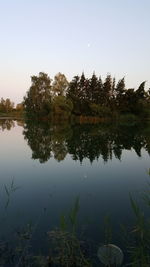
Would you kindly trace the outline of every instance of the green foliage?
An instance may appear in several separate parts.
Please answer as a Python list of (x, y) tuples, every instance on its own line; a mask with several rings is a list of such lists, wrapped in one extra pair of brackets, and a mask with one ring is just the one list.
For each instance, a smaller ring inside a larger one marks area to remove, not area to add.
[(139, 87), (136, 91), (135, 93), (137, 98), (140, 99), (144, 99), (145, 97), (146, 92), (145, 91), (145, 85), (146, 81), (145, 81), (141, 83)]
[[(134, 199), (133, 199), (131, 195), (130, 196), (130, 200), (131, 206), (136, 217), (138, 228), (134, 230), (140, 231), (138, 230), (144, 231), (142, 230), (144, 227), (144, 213), (142, 212), (141, 211), (138, 205)], [(143, 232), (142, 231), (141, 236), (143, 236)]]
[(65, 215), (61, 215), (60, 220), (60, 228), (62, 231), (66, 231), (67, 229), (67, 224)]
[(2, 97), (1, 99), (0, 104), (0, 112), (8, 113), (13, 111), (14, 109), (14, 103), (12, 102), (11, 101), (8, 97), (5, 101)]
[(98, 80), (94, 72), (90, 80), (89, 81), (88, 87), (87, 90), (88, 88), (87, 95), (88, 101), (92, 103), (97, 103), (97, 102), (99, 95)]
[(70, 99), (72, 101), (73, 105), (73, 113), (79, 115), (81, 113), (80, 108), (81, 105), (80, 100), (80, 94), (81, 86), (79, 85), (80, 83), (80, 78), (79, 76), (75, 76), (71, 82), (70, 82), (68, 87), (66, 97), (67, 95), (67, 99)]
[(140, 85), (137, 91), (133, 89), (126, 89), (125, 84), (125, 78), (120, 79), (117, 85), (114, 77), (113, 80), (110, 74), (107, 75), (103, 83), (100, 77), (99, 80), (94, 73), (90, 79), (86, 79), (83, 72), (81, 77), (75, 76), (68, 86), (67, 97), (71, 99), (73, 103), (74, 107), (72, 112), (77, 115), (87, 115), (105, 117), (111, 117), (111, 114), (118, 113), (118, 114), (131, 113), (136, 115), (140, 115), (141, 117), (148, 118), (150, 115), (149, 109), (150, 111), (150, 98), (149, 94), (144, 91), (145, 81)]
[(123, 125), (126, 126), (124, 125), (129, 126), (134, 126), (139, 119), (137, 116), (131, 113), (124, 113), (126, 114), (121, 114), (119, 118), (119, 124), (121, 125)]
[(24, 107), (27, 114), (34, 117), (43, 117), (52, 115), (54, 119), (66, 118), (67, 120), (71, 115), (80, 116), (89, 116), (108, 117), (106, 118), (114, 117), (114, 114), (125, 114), (132, 113), (133, 115), (137, 115), (142, 118), (150, 118), (150, 93), (145, 91), (145, 81), (141, 83), (141, 84), (137, 90), (130, 88), (131, 89), (126, 89), (124, 76), (117, 84), (115, 78), (112, 78), (110, 74), (108, 74), (103, 83), (102, 79), (97, 77), (94, 72), (91, 78), (86, 78), (83, 72), (80, 77), (79, 75), (74, 77), (71, 82), (68, 82), (64, 74), (58, 73), (54, 78), (53, 84), (51, 86), (51, 80), (46, 73), (40, 72), (38, 76), (31, 77), (31, 86), (24, 99)]
[(75, 233), (77, 221), (77, 217), (79, 209), (79, 197), (77, 197), (75, 201), (74, 205), (70, 212), (69, 217), (72, 227), (73, 234), (74, 233)]
[(71, 100), (66, 98), (66, 97), (59, 95), (60, 96), (55, 96), (52, 103), (52, 111), (55, 115), (59, 115), (64, 117), (65, 115), (68, 116), (70, 115), (73, 108), (73, 105)]
[(29, 115), (31, 114), (38, 117), (48, 115), (50, 111), (51, 107), (51, 80), (48, 75), (40, 71), (39, 76), (33, 76), (31, 77), (31, 81), (32, 83), (30, 88), (27, 93), (27, 94), (24, 98), (24, 106), (25, 110)]
[(23, 103), (20, 103), (16, 105), (16, 111), (19, 113), (23, 113), (24, 109)]
[(64, 96), (66, 92), (66, 90), (68, 86), (68, 82), (64, 74), (61, 74), (60, 72), (56, 75), (55, 75), (53, 84), (52, 85), (52, 93), (53, 97), (58, 96)]
[[(79, 266), (92, 267), (92, 265), (89, 260), (89, 254), (87, 258), (81, 247), (81, 243), (84, 241), (80, 241), (77, 236), (76, 228), (77, 222), (77, 217), (79, 210), (79, 201), (80, 203), (79, 197), (77, 197), (72, 208), (71, 209), (68, 215), (69, 216), (61, 215), (60, 220), (60, 228), (48, 232), (48, 236), (49, 236), (51, 243), (51, 249), (50, 251), (53, 264), (55, 264), (61, 266), (69, 266), (67, 267), (75, 266)], [(70, 227), (69, 222), (71, 225), (71, 230)]]
[(111, 110), (109, 107), (103, 106), (96, 104), (92, 103), (90, 106), (91, 112), (91, 114), (102, 118), (109, 117), (113, 116), (112, 115)]
[(112, 88), (113, 84), (112, 82), (112, 78), (110, 74), (109, 73), (106, 77), (105, 82), (103, 84), (102, 95), (103, 103), (101, 103), (105, 106), (109, 106), (110, 102), (110, 98), (112, 93)]
[[(148, 267), (150, 263), (149, 246), (150, 248), (150, 221), (145, 218), (144, 213), (141, 209), (137, 202), (135, 201), (131, 195), (130, 196), (130, 201), (132, 209), (134, 213), (136, 219), (134, 228), (132, 229), (131, 234), (129, 241), (130, 243), (129, 250), (130, 256), (130, 260), (132, 264), (132, 266), (144, 266)], [(149, 202), (147, 203), (147, 200), (149, 200), (149, 194), (144, 193), (144, 201), (145, 199), (147, 204), (149, 204)]]
[(80, 206), (80, 200), (79, 196), (77, 197), (76, 198), (74, 204), (70, 211), (67, 218), (65, 215), (61, 215), (60, 220), (60, 228), (63, 232), (65, 230), (70, 226), (68, 226), (70, 222), (71, 228), (72, 235), (73, 234), (75, 234), (76, 230), (77, 222), (77, 218)]

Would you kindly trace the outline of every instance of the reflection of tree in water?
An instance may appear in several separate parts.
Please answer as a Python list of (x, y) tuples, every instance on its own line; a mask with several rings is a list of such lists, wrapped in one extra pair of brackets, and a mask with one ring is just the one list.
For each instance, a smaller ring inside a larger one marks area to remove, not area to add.
[(22, 120), (17, 120), (17, 125), (23, 127), (24, 127), (25, 122)]
[(52, 138), (52, 149), (54, 157), (58, 162), (64, 160), (68, 152), (67, 145), (66, 139), (67, 141), (70, 138), (71, 134), (70, 126), (69, 128), (66, 124), (65, 127), (61, 127), (63, 126), (61, 125), (58, 126), (53, 127)]
[(8, 119), (1, 119), (0, 122), (0, 130), (4, 131), (5, 130), (9, 130), (13, 127), (15, 127), (15, 123), (14, 120)]
[(32, 123), (28, 121), (27, 121), (25, 125), (23, 133), (26, 140), (27, 140), (28, 144), (32, 150), (32, 158), (35, 159), (39, 159), (40, 163), (43, 163), (50, 159), (50, 156), (51, 158), (53, 153), (54, 158), (58, 161), (64, 160), (65, 157), (67, 153), (66, 141), (64, 140), (67, 138), (68, 134), (68, 129), (67, 127), (55, 126), (50, 127), (50, 123)]
[(52, 156), (59, 162), (65, 159), (67, 153), (72, 155), (73, 160), (78, 160), (82, 162), (84, 158), (89, 159), (91, 163), (96, 159), (98, 160), (100, 157), (106, 162), (114, 157), (121, 160), (122, 152), (124, 149), (129, 150), (134, 149), (138, 156), (141, 157), (141, 149), (145, 148), (148, 153), (150, 153), (150, 128), (144, 127), (144, 132), (140, 125), (132, 127), (123, 126), (93, 125), (76, 125), (72, 126), (60, 124), (56, 126), (47, 124), (35, 124), (27, 122), (24, 128), (24, 134), (25, 138), (28, 142), (28, 144), (32, 150), (32, 159), (38, 159), (41, 163), (45, 162)]
[(78, 127), (74, 126), (72, 139), (68, 141), (67, 148), (68, 146), (68, 151), (72, 156), (74, 160), (80, 160), (81, 163), (84, 158), (88, 158), (92, 162), (100, 157), (102, 157), (105, 162), (112, 159), (113, 155), (118, 159), (121, 160), (122, 152), (124, 149), (129, 150), (134, 149), (138, 156), (141, 157), (141, 149), (144, 148), (150, 153), (150, 128), (146, 128), (147, 132), (142, 130), (141, 125), (134, 126), (114, 126), (116, 127), (106, 125), (88, 126), (83, 125)]
[(97, 128), (89, 126), (81, 126), (79, 127), (74, 127), (73, 133), (72, 140), (69, 140), (68, 145), (68, 152), (73, 155), (72, 156), (74, 160), (80, 160), (81, 163), (84, 158), (88, 158), (92, 163), (94, 159), (98, 159), (101, 155), (105, 162), (106, 161), (112, 158), (112, 140), (109, 139), (109, 132), (107, 132), (102, 129)]
[[(135, 125), (134, 127), (132, 126), (133, 127), (122, 126), (115, 129), (113, 138), (114, 140), (115, 148), (114, 146), (113, 151), (116, 157), (116, 147), (118, 151), (118, 147), (120, 148), (120, 152), (121, 154), (123, 149), (129, 150), (134, 149), (138, 156), (141, 157), (141, 149), (144, 148), (146, 149), (148, 142), (147, 144), (147, 139), (149, 135), (148, 133), (148, 135), (142, 130), (141, 125)], [(150, 132), (150, 128), (147, 127), (148, 130), (149, 128), (149, 134)], [(150, 148), (149, 144), (148, 147)]]
[(40, 163), (43, 163), (47, 161), (51, 156), (51, 137), (50, 130), (48, 126), (49, 125), (44, 124), (32, 123), (28, 121), (25, 125), (24, 128), (23, 135), (24, 133), (24, 138), (27, 140), (28, 144), (32, 150), (32, 158), (35, 159), (39, 159)]

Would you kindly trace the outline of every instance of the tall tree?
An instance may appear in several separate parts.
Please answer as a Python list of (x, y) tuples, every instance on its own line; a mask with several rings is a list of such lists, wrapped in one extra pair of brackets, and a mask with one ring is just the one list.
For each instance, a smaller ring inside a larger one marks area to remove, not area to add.
[(109, 106), (110, 99), (112, 88), (112, 78), (110, 74), (109, 73), (106, 77), (105, 81), (103, 85), (103, 91), (102, 95), (103, 101), (103, 105), (108, 106)]
[(133, 113), (134, 110), (136, 105), (136, 100), (134, 88), (129, 88), (129, 89), (125, 91), (124, 100), (124, 109), (122, 109), (126, 112), (130, 112)]
[(103, 82), (101, 76), (100, 76), (98, 80), (97, 91), (97, 104), (98, 104), (102, 105), (103, 97)]
[(74, 76), (74, 77), (71, 82), (70, 81), (67, 91), (67, 95), (66, 93), (67, 98), (71, 99), (71, 100), (73, 104), (73, 112), (74, 114), (78, 114), (79, 116), (80, 112), (80, 106), (79, 101), (80, 103), (79, 92), (79, 87), (80, 77), (78, 76)]
[(145, 85), (146, 81), (145, 81), (141, 83), (139, 87), (136, 91), (136, 95), (137, 99), (144, 99), (146, 95), (145, 92)]
[(14, 107), (14, 104), (8, 97), (5, 101), (2, 97), (1, 99), (0, 104), (0, 111), (3, 112), (9, 113), (9, 112), (13, 111)]
[(116, 81), (115, 76), (112, 81), (112, 86), (110, 94), (110, 107), (113, 112), (115, 108), (115, 93), (116, 85)]
[(145, 85), (146, 81), (145, 81), (141, 83), (139, 87), (135, 92), (135, 97), (136, 101), (135, 112), (136, 114), (140, 114), (145, 117), (149, 117), (150, 114), (149, 109), (149, 101), (148, 92), (145, 92)]
[(80, 77), (78, 76), (74, 76), (74, 77), (71, 82), (70, 82), (67, 90), (67, 94), (66, 94), (68, 98), (73, 99), (71, 100), (76, 100), (74, 99), (78, 98), (78, 92)]
[(5, 107), (6, 113), (11, 112), (14, 108), (14, 103), (12, 102), (11, 101), (8, 97), (5, 101)]
[(85, 97), (85, 89), (86, 79), (84, 73), (84, 71), (81, 76), (79, 81), (78, 92), (78, 97), (81, 103), (84, 101)]
[(52, 90), (53, 96), (64, 96), (66, 94), (66, 90), (68, 86), (69, 83), (68, 83), (67, 79), (64, 74), (63, 74), (59, 72), (59, 73), (55, 75), (53, 84), (52, 85)]
[(47, 115), (50, 111), (51, 105), (51, 80), (47, 74), (40, 71), (39, 76), (32, 76), (31, 79), (31, 86), (27, 93), (27, 94), (24, 98), (24, 107), (26, 112), (29, 113), (35, 113), (33, 114), (39, 116), (43, 115)]
[(99, 91), (98, 84), (98, 80), (94, 72), (89, 82), (89, 91), (90, 97), (89, 101), (93, 103), (97, 104), (98, 100)]
[(123, 78), (119, 80), (116, 86), (116, 96), (118, 96), (119, 94), (119, 96), (123, 94), (125, 91), (125, 79), (123, 76)]
[(116, 105), (119, 109), (123, 109), (124, 103), (124, 95), (126, 90), (125, 89), (125, 81), (124, 77), (121, 79), (120, 79), (116, 86), (115, 90), (116, 100)]

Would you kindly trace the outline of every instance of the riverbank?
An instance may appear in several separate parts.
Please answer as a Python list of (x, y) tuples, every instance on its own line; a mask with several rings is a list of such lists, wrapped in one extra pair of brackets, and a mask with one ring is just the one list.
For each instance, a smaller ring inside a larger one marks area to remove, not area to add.
[(146, 122), (150, 121), (150, 118), (148, 117), (140, 117), (135, 115), (131, 113), (122, 114), (118, 114), (107, 117), (89, 116), (79, 115), (81, 116), (72, 115), (68, 117), (66, 116), (56, 116), (53, 114), (49, 114), (48, 116), (40, 117), (36, 117), (32, 115), (27, 117), (25, 112), (17, 113), (19, 112), (12, 112), (10, 113), (0, 113), (0, 119), (11, 119), (15, 120), (20, 119), (35, 120), (39, 122), (49, 122), (53, 124), (63, 123), (78, 124), (93, 124), (106, 123), (110, 124), (114, 123), (129, 124), (133, 124), (141, 122)]
[(25, 117), (25, 113), (20, 112), (22, 113), (18, 112), (13, 112), (9, 113), (0, 113), (0, 119), (24, 119)]

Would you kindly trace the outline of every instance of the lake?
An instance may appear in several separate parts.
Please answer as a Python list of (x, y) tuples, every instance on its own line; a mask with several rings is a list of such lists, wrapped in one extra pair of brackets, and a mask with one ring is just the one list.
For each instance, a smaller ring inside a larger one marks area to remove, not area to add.
[(47, 254), (49, 250), (49, 243), (47, 232), (59, 227), (61, 218), (68, 218), (71, 210), (74, 206), (78, 197), (79, 202), (79, 208), (77, 216), (77, 232), (88, 244), (91, 248), (91, 254), (96, 258), (98, 246), (105, 243), (105, 217), (109, 218), (112, 235), (111, 242), (124, 249), (124, 244), (120, 227), (122, 224), (130, 230), (134, 224), (134, 214), (132, 210), (129, 194), (139, 201), (141, 206), (144, 210), (146, 216), (149, 216), (149, 211), (141, 202), (141, 192), (147, 189), (149, 180), (148, 171), (150, 167), (150, 125), (145, 124), (141, 125), (137, 124), (116, 124), (116, 123), (88, 125), (70, 125), (63, 123), (56, 125), (51, 125), (47, 123), (38, 123), (2, 119), (0, 123), (0, 186), (1, 190), (0, 195), (0, 237), (3, 242), (8, 241), (9, 244), (17, 244), (16, 238), (17, 234), (30, 225), (32, 229), (32, 236), (29, 241), (33, 252), (36, 254), (40, 253)]

